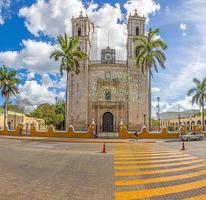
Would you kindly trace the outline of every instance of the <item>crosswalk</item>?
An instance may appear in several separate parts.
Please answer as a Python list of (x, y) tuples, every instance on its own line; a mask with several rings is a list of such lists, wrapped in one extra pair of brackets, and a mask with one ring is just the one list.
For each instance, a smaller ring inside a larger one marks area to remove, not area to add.
[(178, 200), (182, 199), (191, 200), (201, 200), (206, 199), (206, 160), (195, 157), (180, 151), (167, 148), (154, 143), (148, 145), (147, 143), (141, 143), (137, 144), (115, 144), (115, 149), (113, 159), (115, 182), (115, 200), (130, 200), (143, 199), (160, 200), (165, 199)]

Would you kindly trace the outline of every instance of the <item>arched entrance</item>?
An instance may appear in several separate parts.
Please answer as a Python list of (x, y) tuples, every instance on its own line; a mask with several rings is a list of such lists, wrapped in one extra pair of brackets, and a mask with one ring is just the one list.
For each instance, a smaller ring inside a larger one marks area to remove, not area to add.
[(113, 114), (110, 112), (105, 112), (103, 115), (103, 132), (113, 132)]

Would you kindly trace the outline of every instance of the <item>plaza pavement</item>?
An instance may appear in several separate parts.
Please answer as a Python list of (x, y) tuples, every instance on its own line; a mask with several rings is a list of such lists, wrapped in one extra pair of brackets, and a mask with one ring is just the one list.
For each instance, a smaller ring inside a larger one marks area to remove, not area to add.
[(108, 153), (104, 154), (101, 153), (101, 144), (75, 143), (37, 141), (21, 140), (8, 140), (0, 138), (0, 200), (61, 200), (109, 200), (113, 199), (114, 185), (113, 175), (111, 145), (107, 144)]
[(101, 143), (75, 143), (47, 141), (19, 140), (11, 140), (0, 138), (0, 200), (48, 199), (51, 200), (61, 199), (72, 200), (109, 200), (113, 199), (118, 200), (142, 199), (161, 200), (178, 200), (182, 199), (191, 200), (206, 200), (206, 141), (194, 142), (185, 142), (186, 150), (180, 152), (181, 143), (173, 140), (142, 141), (138, 142), (128, 140), (126, 143), (117, 143), (107, 144), (107, 154), (101, 154)]

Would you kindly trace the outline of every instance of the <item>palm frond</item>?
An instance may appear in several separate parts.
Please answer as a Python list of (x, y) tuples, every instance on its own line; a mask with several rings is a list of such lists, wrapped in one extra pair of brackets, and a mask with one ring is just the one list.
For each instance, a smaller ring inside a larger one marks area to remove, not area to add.
[(193, 82), (197, 85), (199, 85), (201, 82), (199, 79), (195, 78), (193, 78)]

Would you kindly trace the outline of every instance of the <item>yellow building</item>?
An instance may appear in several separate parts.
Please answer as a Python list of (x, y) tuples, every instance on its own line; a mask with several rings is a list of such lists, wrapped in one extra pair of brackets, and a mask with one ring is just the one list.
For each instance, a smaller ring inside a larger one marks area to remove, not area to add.
[[(195, 116), (193, 117), (181, 117), (173, 119), (165, 119), (160, 121), (160, 125), (161, 127), (165, 127), (169, 128), (170, 127), (174, 128), (174, 130), (178, 130), (179, 127), (186, 127), (188, 131), (189, 130), (193, 130), (196, 127), (201, 128), (202, 124), (202, 118), (200, 117)], [(206, 121), (205, 119), (205, 123), (206, 125)]]
[[(8, 111), (7, 122), (8, 120), (8, 128), (12, 130), (16, 129), (16, 128), (18, 124), (23, 124), (23, 129), (27, 132), (29, 132), (30, 128), (31, 125), (35, 125), (36, 128), (40, 130), (45, 130), (46, 128), (45, 120), (44, 119), (29, 117), (22, 113), (12, 112), (14, 111)], [(0, 129), (3, 129), (4, 125), (4, 114), (0, 113)]]

